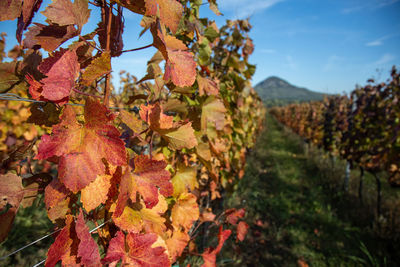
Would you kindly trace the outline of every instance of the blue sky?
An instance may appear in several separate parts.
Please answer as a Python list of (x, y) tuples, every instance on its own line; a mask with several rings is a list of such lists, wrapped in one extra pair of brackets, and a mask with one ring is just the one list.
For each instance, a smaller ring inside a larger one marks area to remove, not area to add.
[[(223, 16), (217, 17), (205, 5), (201, 10), (201, 15), (215, 20), (220, 27), (226, 19), (244, 18), (249, 17), (253, 28), (250, 35), (255, 45), (255, 52), (250, 58), (250, 62), (257, 65), (257, 70), (253, 80), (254, 85), (272, 75), (278, 76), (297, 86), (307, 87), (312, 90), (330, 93), (347, 93), (354, 89), (356, 84), (364, 85), (367, 79), (372, 78), (382, 81), (389, 77), (389, 72), (393, 64), (400, 68), (400, 0), (218, 0), (219, 6)], [(151, 48), (142, 51), (127, 53), (113, 61), (114, 77), (122, 70), (126, 70), (140, 78), (145, 74), (147, 61), (156, 50)], [(142, 29), (138, 26), (141, 16), (135, 14), (125, 14), (126, 23), (124, 35), (125, 49), (143, 46), (151, 43), (152, 39), (150, 35), (146, 34), (139, 39), (139, 33)], [(15, 33), (16, 21), (0, 22), (0, 31), (8, 34), (8, 49), (15, 45)], [(83, 29), (85, 34), (94, 29), (99, 17), (97, 12), (92, 11), (91, 21)], [(44, 17), (39, 13), (33, 22), (43, 22)], [(49, 0), (45, 0), (42, 6), (46, 6)], [(115, 78), (114, 83), (119, 81)]]

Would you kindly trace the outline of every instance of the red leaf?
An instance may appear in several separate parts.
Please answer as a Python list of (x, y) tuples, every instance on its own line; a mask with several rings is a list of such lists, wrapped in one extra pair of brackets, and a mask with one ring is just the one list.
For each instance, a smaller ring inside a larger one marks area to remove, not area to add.
[(147, 208), (151, 208), (155, 206), (158, 202), (158, 188), (160, 188), (160, 192), (163, 196), (167, 197), (173, 194), (173, 187), (170, 181), (170, 173), (165, 169), (167, 165), (166, 161), (161, 160), (161, 161), (151, 159), (146, 155), (138, 155), (134, 160), (135, 169), (133, 174), (139, 191), (143, 198)]
[(2, 242), (7, 238), (8, 234), (12, 228), (13, 223), (18, 209), (14, 207), (10, 207), (7, 212), (0, 214), (0, 242)]
[(225, 211), (226, 216), (227, 214), (226, 221), (233, 225), (236, 225), (239, 218), (243, 218), (245, 215), (245, 209), (242, 208), (242, 209), (237, 210), (233, 208), (234, 209), (229, 209)]
[(45, 99), (61, 104), (68, 102), (68, 99), (71, 91), (74, 86), (80, 70), (77, 56), (74, 51), (61, 49), (60, 51), (56, 52), (53, 56), (46, 59), (39, 65), (38, 69), (48, 77), (41, 80), (42, 86), (40, 89), (37, 82), (30, 79), (27, 80), (31, 85), (29, 90), (33, 98), (39, 100)]
[(69, 215), (68, 214), (66, 221), (66, 225), (61, 231), (56, 238), (54, 242), (50, 247), (47, 253), (47, 258), (45, 263), (45, 267), (50, 267), (55, 266), (58, 261), (62, 260), (63, 257), (70, 251), (73, 241), (70, 236), (71, 226), (73, 222), (73, 217)]
[(58, 176), (61, 182), (68, 188), (75, 193), (89, 185), (89, 184), (95, 180), (97, 175), (105, 173), (105, 167), (100, 159), (87, 152), (79, 153), (70, 153), (65, 155), (60, 158), (59, 165), (59, 171)]
[(81, 259), (81, 263), (85, 266), (101, 266), (99, 250), (97, 245), (95, 241), (89, 232), (89, 228), (86, 226), (83, 215), (82, 211), (81, 211), (76, 222), (75, 230), (78, 237), (80, 241), (78, 248), (78, 255)]
[(238, 223), (237, 228), (237, 240), (242, 241), (243, 241), (247, 233), (249, 226), (246, 222), (242, 221)]
[(218, 237), (219, 243), (218, 241), (218, 245), (215, 249), (209, 248), (208, 248), (204, 251), (202, 255), (204, 262), (205, 263), (201, 266), (204, 267), (215, 267), (216, 265), (216, 256), (220, 251), (221, 250), (224, 243), (229, 237), (231, 234), (231, 230), (223, 230), (222, 232), (222, 226), (220, 226)]
[(88, 98), (84, 109), (85, 124), (78, 123), (75, 112), (70, 105), (65, 108), (59, 124), (53, 126), (52, 136), (44, 135), (38, 149), (37, 159), (47, 159), (53, 156), (60, 156), (59, 167), (59, 179), (70, 190), (75, 193), (82, 189), (95, 180), (97, 175), (105, 174), (105, 166), (102, 160), (103, 158), (112, 164), (118, 166), (126, 165), (126, 154), (123, 141), (119, 138), (120, 133), (111, 123), (114, 117), (107, 108), (96, 100)]
[(130, 266), (137, 267), (141, 266), (148, 267), (157, 267), (170, 266), (170, 262), (164, 248), (162, 247), (152, 247), (153, 243), (157, 240), (157, 234), (129, 234), (125, 237), (122, 232), (118, 232), (117, 234), (110, 242), (106, 257), (102, 261), (103, 265), (108, 263), (115, 264), (122, 260), (121, 266)]

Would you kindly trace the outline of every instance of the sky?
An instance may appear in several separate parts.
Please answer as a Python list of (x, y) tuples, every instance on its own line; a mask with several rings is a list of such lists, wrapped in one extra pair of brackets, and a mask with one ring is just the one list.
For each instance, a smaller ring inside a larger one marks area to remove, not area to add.
[[(217, 16), (208, 9), (207, 5), (201, 6), (200, 15), (216, 21), (218, 26), (222, 26), (227, 19), (249, 18), (253, 28), (249, 34), (255, 44), (255, 50), (249, 61), (258, 67), (252, 81), (254, 86), (270, 76), (279, 76), (294, 85), (325, 93), (350, 93), (357, 85), (365, 85), (369, 77), (384, 82), (388, 77), (393, 64), (400, 68), (400, 0), (217, 0), (223, 16)], [(144, 76), (146, 69), (146, 62), (157, 51), (153, 48), (135, 52), (125, 53), (120, 57), (113, 59), (114, 84), (118, 84), (118, 74), (120, 70), (125, 70), (140, 78)], [(124, 50), (151, 44), (152, 36), (147, 32), (139, 39), (141, 15), (125, 13)], [(0, 22), (0, 32), (8, 33), (7, 50), (16, 44), (15, 37), (16, 21)], [(90, 22), (83, 27), (83, 34), (93, 30), (99, 20), (98, 12), (92, 11)], [(38, 13), (33, 22), (43, 22), (44, 16)], [(45, 0), (40, 11), (51, 1)]]

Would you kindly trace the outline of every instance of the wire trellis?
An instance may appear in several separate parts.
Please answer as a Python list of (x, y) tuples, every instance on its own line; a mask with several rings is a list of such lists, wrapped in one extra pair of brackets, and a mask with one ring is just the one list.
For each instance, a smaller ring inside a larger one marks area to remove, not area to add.
[[(0, 258), (0, 261), (3, 260), (33, 245), (40, 241), (45, 239), (62, 230), (63, 229), (59, 229), (57, 230), (52, 232), (30, 243)], [(89, 231), (90, 234), (97, 230), (101, 228), (106, 224), (112, 220), (110, 219), (109, 219), (96, 227)], [(32, 266), (34, 267), (39, 266), (45, 262), (47, 260), (45, 259), (34, 265)]]
[[(36, 103), (40, 103), (44, 104), (47, 103), (51, 103), (53, 102), (40, 101), (22, 97), (12, 93), (0, 93), (0, 100), (13, 101), (18, 101)], [(133, 108), (125, 107), (109, 107), (109, 109), (115, 109), (119, 110), (122, 109), (126, 109), (132, 111), (134, 111), (138, 108), (134, 107)], [(66, 103), (66, 105), (76, 106), (80, 106), (84, 107), (86, 105), (82, 104), (70, 103)]]

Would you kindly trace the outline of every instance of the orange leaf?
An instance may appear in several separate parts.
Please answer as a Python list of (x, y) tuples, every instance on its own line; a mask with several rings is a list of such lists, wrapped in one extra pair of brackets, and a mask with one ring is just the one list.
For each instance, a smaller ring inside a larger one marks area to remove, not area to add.
[(175, 262), (177, 257), (179, 257), (182, 253), (187, 245), (190, 239), (190, 236), (185, 232), (179, 231), (181, 230), (177, 230), (173, 232), (172, 237), (166, 240), (166, 242), (171, 260), (171, 262)]
[(194, 60), (194, 57), (192, 53), (188, 51), (186, 45), (181, 41), (172, 36), (168, 36), (165, 32), (165, 28), (158, 23), (154, 23), (151, 28), (152, 35), (154, 40), (153, 44), (163, 55), (163, 56), (166, 61), (164, 77), (164, 80), (168, 82), (170, 79), (177, 86), (181, 87), (190, 86), (195, 82), (196, 78), (196, 68), (197, 64)]
[(243, 241), (247, 233), (249, 226), (246, 222), (242, 221), (238, 223), (237, 228), (237, 240), (242, 241)]
[(54, 179), (45, 187), (45, 197), (44, 201), (47, 209), (49, 218), (53, 221), (59, 218), (63, 218), (66, 214), (69, 208), (69, 198), (68, 196), (70, 192), (58, 179)]
[(183, 125), (177, 123), (173, 123), (173, 117), (163, 114), (163, 110), (158, 102), (155, 104), (146, 106), (142, 105), (141, 107), (140, 114), (141, 118), (149, 124), (151, 129), (159, 133), (163, 139), (167, 141), (171, 149), (178, 150), (185, 148), (192, 148), (197, 145), (197, 141), (194, 134), (194, 131), (191, 125), (191, 121)]
[(87, 186), (81, 190), (81, 201), (86, 211), (89, 212), (94, 209), (101, 204), (105, 204), (107, 198), (108, 192), (111, 186), (111, 181), (110, 181), (112, 176), (108, 175), (100, 175), (91, 183)]
[(191, 86), (195, 82), (196, 78), (196, 64), (194, 60), (194, 57), (192, 53), (187, 51), (173, 50), (168, 49), (168, 59), (166, 63), (165, 69), (164, 80), (167, 81), (171, 80), (175, 85), (180, 87)]
[(190, 193), (182, 193), (176, 203), (172, 209), (171, 213), (172, 223), (177, 228), (180, 226), (184, 227), (187, 231), (191, 228), (193, 224), (199, 217), (199, 209), (196, 196)]
[(9, 204), (14, 207), (18, 208), (22, 199), (24, 195), (24, 193), (22, 185), (22, 181), (21, 177), (11, 173), (9, 173), (4, 175), (0, 175), (0, 210), (1, 210), (8, 204)]
[(146, 15), (153, 16), (157, 16), (157, 10), (159, 10), (160, 18), (161, 22), (170, 28), (173, 33), (177, 32), (178, 25), (183, 13), (183, 7), (178, 1), (174, 0), (145, 0)]
[(137, 233), (143, 230), (147, 232), (153, 232), (161, 235), (165, 232), (166, 228), (165, 224), (165, 220), (162, 216), (168, 208), (165, 198), (160, 194), (158, 196), (158, 204), (151, 209), (143, 208), (139, 210), (126, 206), (120, 216), (116, 216), (116, 213), (113, 214), (113, 218), (116, 225), (121, 229), (130, 232)]

